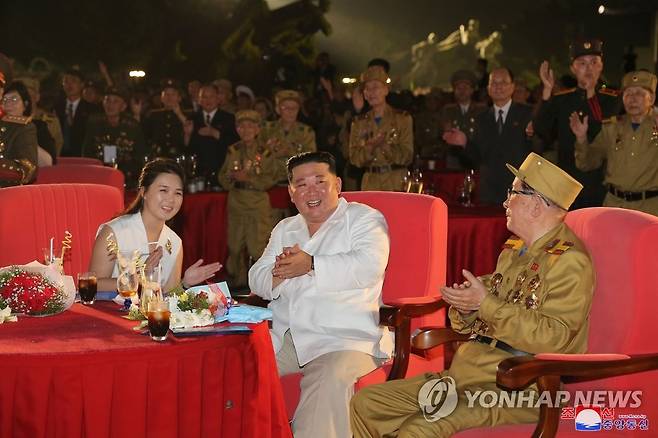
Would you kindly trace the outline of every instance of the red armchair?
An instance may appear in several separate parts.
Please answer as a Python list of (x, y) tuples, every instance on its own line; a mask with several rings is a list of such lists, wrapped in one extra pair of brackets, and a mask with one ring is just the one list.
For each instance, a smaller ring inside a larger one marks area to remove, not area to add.
[(40, 168), (38, 172), (35, 184), (70, 183), (85, 183), (109, 185), (118, 189), (123, 197), (125, 179), (123, 173), (119, 170), (111, 167), (83, 164), (66, 164)]
[[(593, 259), (597, 279), (590, 319), (588, 355), (543, 355), (507, 359), (498, 366), (497, 385), (507, 388), (520, 390), (536, 382), (540, 390), (547, 390), (555, 394), (561, 383), (567, 384), (564, 388), (574, 395), (574, 391), (617, 390), (627, 391), (642, 390), (641, 406), (634, 409), (615, 409), (616, 414), (645, 414), (650, 423), (658, 418), (658, 338), (655, 334), (654, 318), (658, 309), (655, 291), (658, 283), (658, 266), (656, 255), (658, 244), (658, 217), (634, 211), (610, 208), (591, 208), (569, 212), (566, 222), (586, 245)], [(582, 437), (582, 433), (576, 432), (574, 420), (560, 419), (561, 408), (550, 408), (543, 406), (540, 412), (540, 422), (536, 425), (501, 426), (491, 429), (481, 428), (468, 430), (454, 435), (461, 438), (480, 437)], [(453, 337), (446, 329), (425, 330), (413, 340), (414, 350), (418, 352), (433, 348), (440, 338)], [(656, 424), (649, 424), (649, 431), (637, 429), (619, 431), (613, 426), (614, 436), (656, 436)]]
[[(395, 331), (395, 354), (394, 359), (360, 379), (355, 385), (356, 389), (390, 379), (412, 376), (431, 370), (443, 369), (443, 352), (436, 352), (432, 357), (424, 358), (410, 353), (410, 336), (413, 329), (427, 325), (442, 326), (445, 320), (444, 303), (439, 297), (439, 287), (445, 283), (447, 236), (447, 208), (444, 202), (438, 198), (425, 195), (391, 192), (349, 192), (342, 195), (350, 202), (360, 202), (371, 206), (382, 212), (388, 223), (391, 248), (383, 289), (383, 302), (387, 305), (380, 309), (380, 324), (388, 326)], [(299, 385), (301, 374), (283, 376), (282, 381), (289, 418), (292, 418), (299, 399)]]
[(118, 190), (108, 186), (92, 184), (52, 184), (50, 185), (28, 185), (0, 189), (0, 203), (2, 210), (0, 217), (0, 266), (29, 263), (34, 260), (43, 261), (43, 248), (49, 247), (49, 238), (55, 237), (55, 247), (60, 249), (65, 230), (71, 231), (72, 237), (72, 248), (65, 253), (64, 268), (66, 274), (74, 276), (88, 269), (92, 248), (98, 226), (123, 210), (123, 199)]

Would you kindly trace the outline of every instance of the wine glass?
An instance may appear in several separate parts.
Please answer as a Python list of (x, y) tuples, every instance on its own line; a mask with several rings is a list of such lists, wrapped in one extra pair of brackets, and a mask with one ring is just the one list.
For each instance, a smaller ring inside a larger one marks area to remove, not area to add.
[(163, 297), (161, 287), (161, 266), (158, 265), (148, 271), (146, 271), (142, 277), (142, 293), (140, 301), (140, 311), (146, 316), (148, 308), (148, 303), (153, 300), (162, 300)]
[(121, 266), (119, 274), (117, 277), (117, 290), (120, 296), (124, 298), (124, 304), (121, 310), (124, 311), (129, 311), (132, 303), (132, 299), (137, 293), (139, 286), (139, 274), (133, 262), (127, 264), (127, 266)]

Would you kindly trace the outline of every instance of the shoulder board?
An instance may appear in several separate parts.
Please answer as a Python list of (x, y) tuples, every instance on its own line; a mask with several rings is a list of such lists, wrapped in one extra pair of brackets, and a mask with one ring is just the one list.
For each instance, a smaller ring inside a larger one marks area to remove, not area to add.
[(606, 124), (616, 124), (618, 120), (618, 118), (617, 116), (613, 116), (602, 120), (601, 123), (605, 125)]
[(394, 114), (402, 116), (409, 116), (410, 114), (405, 110), (395, 109), (394, 107), (393, 112)]
[(31, 117), (27, 116), (14, 116), (7, 114), (6, 114), (2, 117), (2, 121), (25, 125), (31, 122)]
[(545, 251), (550, 254), (556, 255), (560, 255), (564, 253), (574, 246), (573, 242), (556, 239), (548, 244), (545, 248)]
[(308, 125), (304, 123), (300, 122), (298, 122), (299, 124), (299, 130), (302, 131), (312, 131), (312, 128)]
[(503, 244), (502, 248), (505, 249), (519, 250), (524, 247), (524, 242), (518, 237), (516, 236), (512, 236)]
[(619, 91), (617, 90), (606, 87), (602, 87), (597, 91), (601, 94), (607, 95), (615, 97), (619, 96)]
[(565, 89), (554, 93), (553, 96), (556, 96), (569, 94), (574, 92), (578, 89), (576, 87), (572, 87), (574, 88)]

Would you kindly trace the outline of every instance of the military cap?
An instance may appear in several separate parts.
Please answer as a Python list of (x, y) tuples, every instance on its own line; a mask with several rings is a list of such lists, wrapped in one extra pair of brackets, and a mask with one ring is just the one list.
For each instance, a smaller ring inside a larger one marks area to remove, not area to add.
[(379, 66), (372, 66), (367, 68), (367, 70), (361, 74), (361, 83), (365, 84), (366, 82), (371, 81), (378, 81), (388, 85), (390, 81), (389, 77), (383, 67)]
[(457, 83), (462, 81), (469, 82), (472, 87), (475, 88), (477, 83), (477, 79), (475, 75), (472, 71), (468, 70), (457, 70), (451, 77), (451, 83), (454, 87)]
[(634, 86), (638, 86), (644, 88), (653, 93), (655, 93), (657, 82), (657, 76), (647, 71), (633, 71), (625, 74), (622, 80), (622, 90)]
[(602, 49), (603, 45), (602, 41), (598, 39), (594, 39), (578, 38), (571, 43), (569, 49), (570, 54), (570, 58), (572, 61), (581, 56), (590, 55), (597, 55), (602, 57), (603, 55)]
[(507, 163), (507, 167), (517, 178), (560, 207), (567, 211), (583, 187), (580, 183), (563, 170), (548, 160), (537, 154), (531, 152), (518, 169)]
[(300, 105), (302, 104), (300, 95), (297, 91), (293, 90), (282, 90), (277, 92), (275, 96), (275, 102), (278, 107), (281, 103), (286, 100), (294, 100)]
[(103, 96), (113, 95), (121, 98), (126, 102), (128, 102), (128, 96), (126, 91), (118, 87), (112, 86), (106, 88), (103, 94)]
[(252, 101), (255, 100), (255, 96), (253, 91), (248, 86), (244, 85), (238, 85), (235, 90), (237, 95), (243, 94), (248, 96)]
[(168, 88), (172, 88), (180, 92), (180, 88), (178, 83), (177, 82), (177, 81), (172, 78), (165, 78), (160, 82), (161, 90), (163, 91)]
[(260, 113), (254, 110), (241, 110), (236, 113), (235, 118), (237, 123), (244, 121), (251, 121), (260, 125), (261, 119)]

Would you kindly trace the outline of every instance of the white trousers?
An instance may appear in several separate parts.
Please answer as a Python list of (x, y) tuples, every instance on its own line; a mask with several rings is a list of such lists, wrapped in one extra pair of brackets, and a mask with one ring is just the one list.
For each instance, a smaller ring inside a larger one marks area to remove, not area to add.
[(300, 368), (291, 333), (287, 331), (284, 337), (283, 346), (276, 356), (279, 375), (302, 373), (300, 400), (295, 412), (292, 428), (295, 438), (352, 438), (349, 415), (349, 404), (354, 392), (354, 384), (358, 378), (370, 372), (383, 363), (385, 359), (376, 358), (365, 353), (356, 351), (341, 351), (324, 354)]

